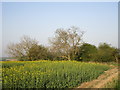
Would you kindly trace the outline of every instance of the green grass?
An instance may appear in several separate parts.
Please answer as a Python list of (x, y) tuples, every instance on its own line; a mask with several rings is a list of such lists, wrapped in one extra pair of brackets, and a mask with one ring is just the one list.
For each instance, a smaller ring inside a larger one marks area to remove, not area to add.
[(120, 83), (120, 82), (118, 82), (118, 78), (116, 78), (112, 80), (113, 81), (106, 84), (108, 85), (105, 85), (105, 88), (115, 88), (116, 90), (120, 90), (120, 87), (118, 83), (119, 83)]
[(114, 62), (109, 62), (106, 64), (116, 66), (120, 66), (120, 63)]
[(105, 65), (97, 63), (89, 63), (73, 61), (46, 61), (42, 60), (40, 61), (23, 61), (19, 62), (15, 61), (9, 62), (11, 61), (3, 62), (2, 65), (2, 83), (2, 87), (5, 88), (72, 88), (80, 85), (81, 83), (95, 79), (101, 74), (105, 71), (111, 68), (107, 65)]

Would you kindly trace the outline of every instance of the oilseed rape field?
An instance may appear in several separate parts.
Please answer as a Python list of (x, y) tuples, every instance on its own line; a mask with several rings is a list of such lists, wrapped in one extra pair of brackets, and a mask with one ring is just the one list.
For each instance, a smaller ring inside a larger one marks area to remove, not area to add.
[(74, 61), (53, 61), (41, 60), (39, 61), (5, 61), (1, 62), (2, 64), (2, 88), (73, 88), (79, 86), (81, 83), (93, 80), (94, 79), (95, 79), (105, 71), (111, 68), (110, 66), (104, 64), (96, 63), (89, 63)]

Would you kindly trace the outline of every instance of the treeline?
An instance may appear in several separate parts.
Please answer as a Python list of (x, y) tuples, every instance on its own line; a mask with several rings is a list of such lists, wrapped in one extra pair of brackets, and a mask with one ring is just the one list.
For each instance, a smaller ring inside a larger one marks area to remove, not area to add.
[(82, 37), (84, 33), (84, 31), (80, 31), (79, 28), (75, 27), (70, 27), (72, 28), (65, 29), (61, 28), (56, 30), (55, 32), (55, 36), (49, 39), (50, 46), (48, 47), (42, 46), (44, 45), (39, 45), (37, 40), (31, 38), (27, 36), (23, 36), (20, 41), (19, 43), (11, 43), (9, 44), (7, 49), (7, 53), (13, 57), (15, 57), (19, 60), (23, 61), (27, 61), (44, 60), (69, 60), (86, 61), (92, 61), (105, 62), (109, 62), (113, 61), (118, 62), (118, 59), (120, 56), (119, 54), (120, 50), (106, 43), (102, 43), (97, 47), (88, 43), (84, 43), (82, 39)]

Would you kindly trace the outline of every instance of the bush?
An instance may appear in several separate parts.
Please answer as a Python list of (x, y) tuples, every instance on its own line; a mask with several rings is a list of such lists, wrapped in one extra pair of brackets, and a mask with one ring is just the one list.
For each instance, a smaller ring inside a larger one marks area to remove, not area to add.
[(116, 54), (114, 53), (116, 49), (115, 48), (110, 46), (109, 44), (103, 43), (104, 44), (100, 44), (98, 48), (98, 51), (96, 56), (96, 60), (94, 61), (105, 62), (110, 62), (115, 61), (116, 58), (115, 57)]
[(86, 43), (83, 44), (83, 45), (79, 47), (79, 50), (76, 55), (75, 59), (79, 61), (93, 61), (95, 58), (97, 51), (97, 50), (96, 46)]
[(91, 61), (106, 62), (116, 62), (114, 61), (118, 62), (118, 59), (120, 55), (119, 54), (120, 50), (110, 46), (110, 45), (105, 43), (101, 43), (98, 47), (98, 49), (96, 46), (86, 43), (85, 42), (82, 46), (78, 47), (78, 51), (73, 59), (79, 61)]

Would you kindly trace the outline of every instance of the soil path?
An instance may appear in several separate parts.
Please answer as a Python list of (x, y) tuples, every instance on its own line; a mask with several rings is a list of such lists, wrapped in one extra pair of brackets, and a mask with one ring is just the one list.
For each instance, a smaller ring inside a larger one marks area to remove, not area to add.
[(118, 67), (114, 67), (114, 68), (106, 71), (96, 79), (92, 81), (83, 83), (78, 87), (75, 89), (80, 88), (104, 88), (104, 87), (107, 83), (112, 81), (113, 79), (118, 77)]

